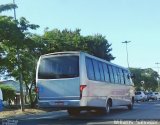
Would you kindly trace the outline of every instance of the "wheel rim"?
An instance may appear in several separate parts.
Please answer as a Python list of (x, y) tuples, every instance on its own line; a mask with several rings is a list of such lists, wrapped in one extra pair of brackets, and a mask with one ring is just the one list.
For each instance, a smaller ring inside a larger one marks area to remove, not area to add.
[(107, 114), (110, 113), (110, 104), (108, 103), (107, 102), (106, 111)]
[(133, 107), (133, 101), (131, 101), (131, 107)]
[(131, 110), (133, 107), (133, 101), (131, 101), (130, 108)]

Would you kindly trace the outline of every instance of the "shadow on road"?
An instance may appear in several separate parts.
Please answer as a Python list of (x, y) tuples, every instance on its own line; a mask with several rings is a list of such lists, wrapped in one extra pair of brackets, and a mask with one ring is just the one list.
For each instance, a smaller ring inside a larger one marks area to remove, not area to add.
[(108, 124), (112, 124), (110, 123), (113, 122), (114, 119), (110, 119), (110, 117), (112, 117), (116, 114), (120, 114), (125, 112), (129, 112), (129, 110), (127, 109), (112, 109), (110, 114), (109, 115), (105, 114), (101, 114), (94, 111), (91, 111), (81, 112), (80, 115), (76, 116), (72, 116), (66, 115), (54, 118), (50, 117), (50, 118), (37, 119), (33, 120), (34, 119), (30, 120), (20, 120), (18, 125), (29, 125), (27, 124), (32, 125), (63, 125), (61, 124), (66, 125), (80, 125), (93, 124), (100, 125), (104, 122), (108, 121)]

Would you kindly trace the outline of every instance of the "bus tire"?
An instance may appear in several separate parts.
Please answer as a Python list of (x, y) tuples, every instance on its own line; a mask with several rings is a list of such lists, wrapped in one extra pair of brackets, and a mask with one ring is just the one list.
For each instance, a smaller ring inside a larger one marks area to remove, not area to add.
[(67, 110), (69, 115), (72, 116), (76, 116), (80, 114), (80, 110), (76, 109), (69, 109)]
[(111, 101), (109, 100), (108, 99), (105, 110), (106, 114), (109, 114), (111, 109), (110, 110), (111, 106)]
[(131, 110), (133, 109), (134, 99), (132, 99), (131, 104), (128, 105), (128, 109)]

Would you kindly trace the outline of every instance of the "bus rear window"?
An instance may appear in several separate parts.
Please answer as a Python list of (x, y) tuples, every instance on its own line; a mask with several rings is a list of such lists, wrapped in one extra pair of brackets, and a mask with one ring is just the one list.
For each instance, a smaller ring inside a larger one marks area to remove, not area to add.
[(79, 75), (79, 57), (77, 56), (56, 56), (52, 57), (45, 57), (41, 59), (38, 71), (38, 78), (41, 79), (52, 79), (69, 78), (78, 77)]

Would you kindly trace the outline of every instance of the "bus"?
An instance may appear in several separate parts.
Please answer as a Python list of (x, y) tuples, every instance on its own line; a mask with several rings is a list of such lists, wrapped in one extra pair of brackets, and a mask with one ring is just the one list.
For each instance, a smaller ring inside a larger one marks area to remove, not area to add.
[(68, 52), (59, 52), (41, 55), (37, 64), (36, 79), (38, 105), (38, 107), (43, 108), (50, 108), (63, 110), (67, 110), (69, 115), (75, 115), (79, 114), (83, 110), (92, 110), (104, 112), (108, 114), (112, 107), (121, 106), (127, 106), (130, 111), (133, 107), (134, 101), (134, 85), (132, 81), (130, 73), (128, 69), (109, 62), (107, 61), (91, 55), (84, 52), (66, 51)]

